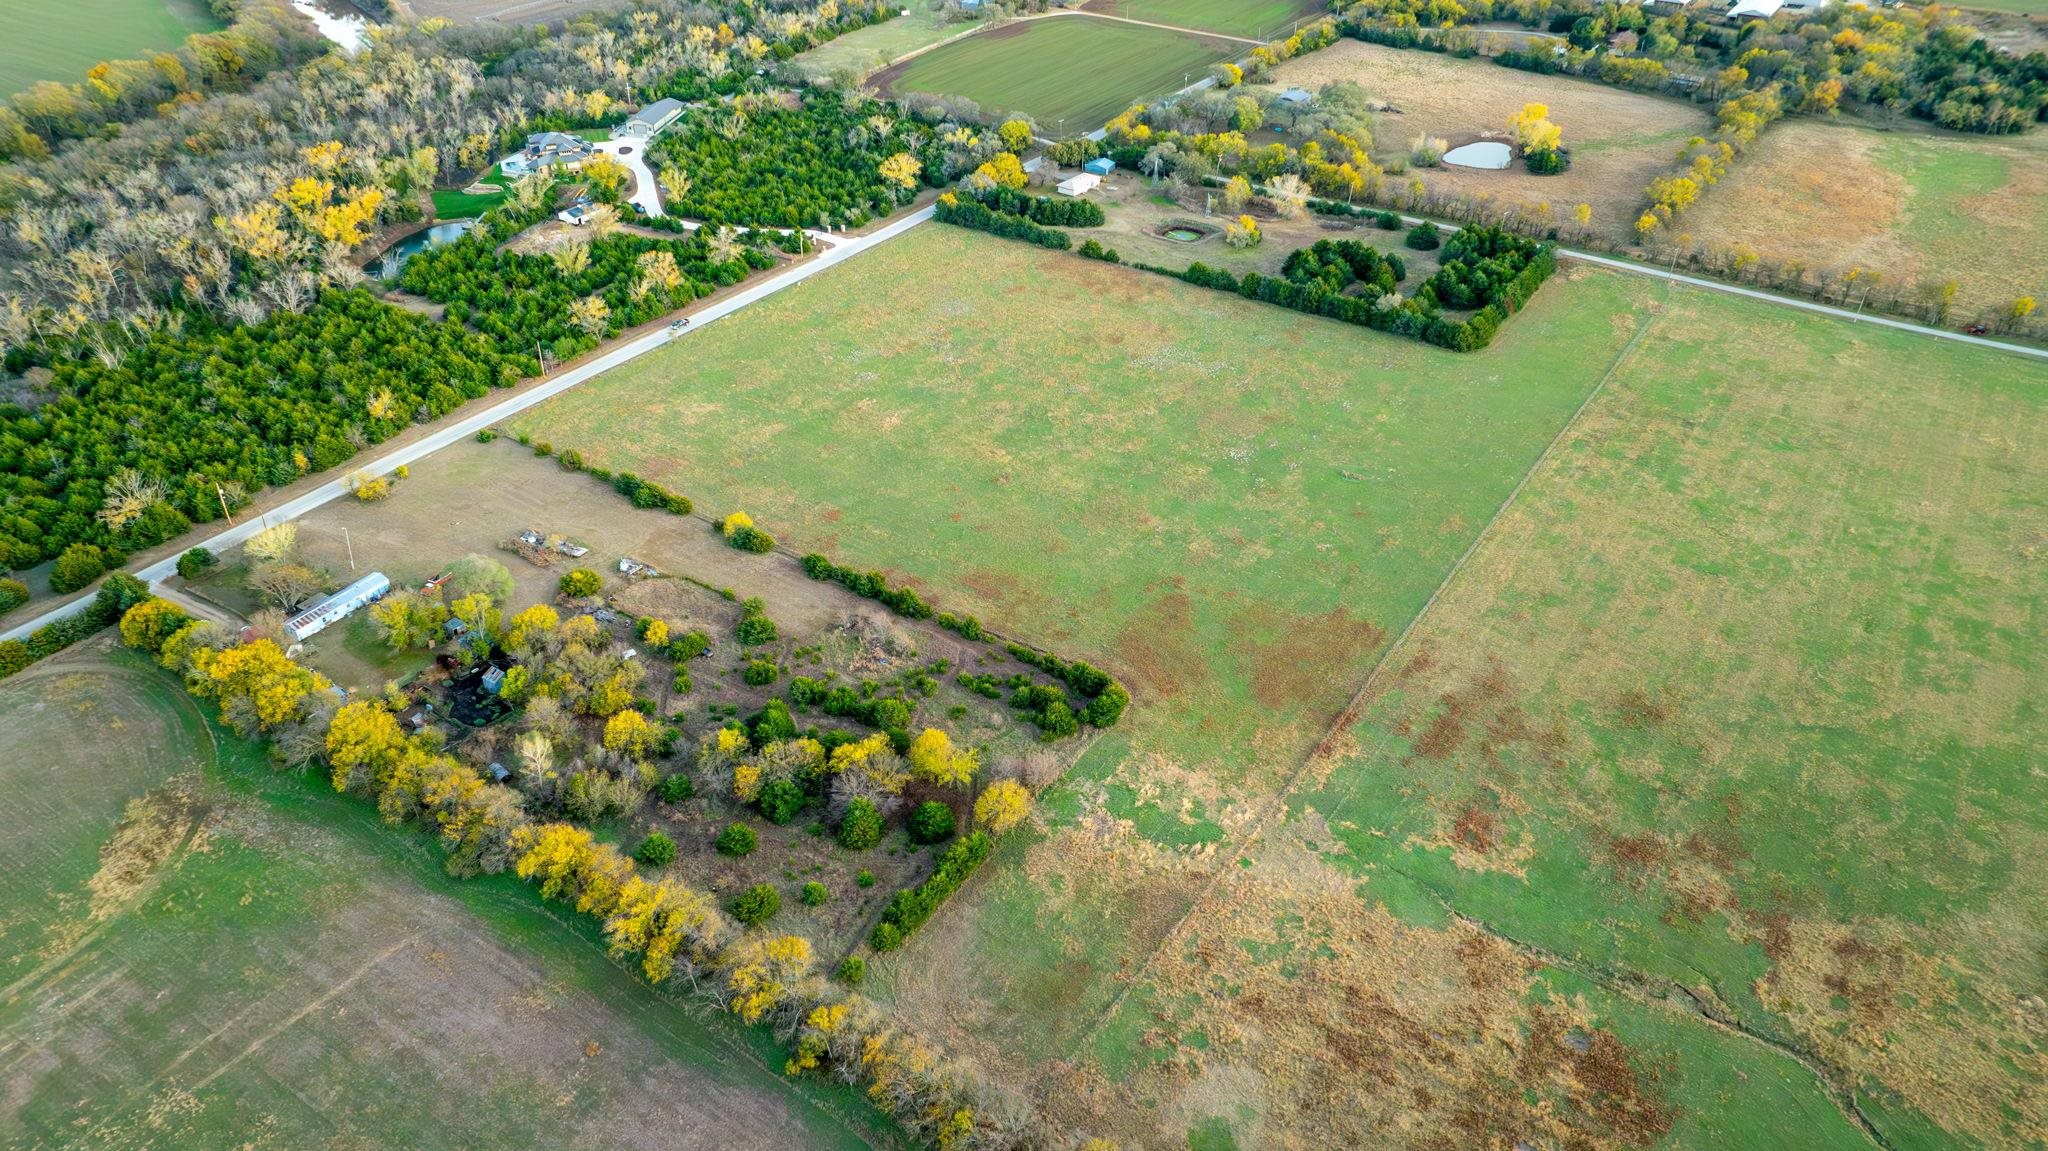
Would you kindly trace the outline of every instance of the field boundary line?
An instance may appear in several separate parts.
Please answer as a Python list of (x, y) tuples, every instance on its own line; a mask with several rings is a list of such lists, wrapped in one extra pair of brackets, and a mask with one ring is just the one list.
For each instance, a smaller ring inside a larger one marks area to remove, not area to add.
[(195, 1084), (190, 1090), (196, 1094), (248, 1056), (259, 1050), (271, 1040), (282, 1034), (308, 1015), (321, 1008), (343, 993), (385, 961), (418, 941), (419, 933), (413, 933), (365, 961), (345, 978), (254, 1040)]
[[(1356, 721), (1357, 714), (1393, 659), (1509, 509), (1604, 390), (1611, 379), (1654, 326), (1661, 313), (1651, 312), (1618, 352), (1603, 373), (1447, 571), (1435, 589), (1367, 672), (1364, 681), (1337, 715), (1327, 731), (1275, 791), (1264, 812), (1255, 819), (1244, 837), (1232, 846), (1234, 855), (1246, 855), (1287, 810), (1288, 800), (1305, 776), (1326, 756), (1333, 741)], [(1158, 955), (1165, 951), (1201, 907), (1207, 904), (1223, 881), (1237, 873), (1235, 868), (1222, 863), (1141, 964), (1121, 982), (1115, 994), (1064, 1055), (1071, 1062), (1096, 1041), (1100, 1032), (1120, 1010), (1131, 989), (1142, 983)]]

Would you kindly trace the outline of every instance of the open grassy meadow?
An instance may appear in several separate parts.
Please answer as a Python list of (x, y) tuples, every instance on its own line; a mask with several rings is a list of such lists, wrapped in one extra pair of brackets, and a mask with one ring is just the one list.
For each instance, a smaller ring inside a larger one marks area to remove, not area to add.
[(177, 46), (188, 34), (220, 27), (203, 0), (68, 0), (64, 4), (23, 2), (0, 5), (0, 97), (17, 92), (40, 80), (80, 83), (87, 69), (104, 60), (141, 57), (158, 50)]
[(1120, 17), (1240, 37), (1267, 40), (1284, 37), (1299, 20), (1321, 13), (1325, 6), (1310, 0), (1094, 0), (1085, 9)]
[[(1691, 137), (1712, 129), (1707, 109), (1680, 100), (1627, 91), (1572, 77), (1543, 75), (1502, 67), (1489, 61), (1403, 50), (1343, 38), (1326, 49), (1284, 63), (1274, 73), (1275, 83), (1313, 89), (1337, 81), (1355, 82), (1388, 108), (1374, 115), (1374, 158), (1386, 165), (1405, 159), (1419, 134), (1440, 138), (1455, 146), (1489, 132), (1504, 136), (1508, 119), (1528, 102), (1545, 103), (1572, 154), (1572, 168), (1556, 176), (1531, 175), (1518, 163), (1502, 172), (1443, 168), (1410, 170), (1432, 191), (1493, 200), (1502, 206), (1532, 209), (1546, 203), (1559, 222), (1570, 221), (1574, 206), (1585, 202), (1593, 210), (1588, 226), (1618, 240), (1632, 240), (1647, 183), (1671, 169), (1676, 152)], [(1411, 176), (1392, 176), (1403, 185)]]
[(2008, 137), (1965, 136), (1911, 127), (1885, 132), (1854, 124), (1798, 120), (1774, 126), (1685, 219), (1685, 227), (1702, 242), (1747, 245), (1765, 259), (1797, 260), (1818, 271), (1873, 270), (1891, 279), (1937, 285), (1951, 278), (1957, 283), (1955, 314), (1959, 319), (2002, 310), (2018, 295), (2048, 298), (2048, 139), (2037, 132)]
[(168, 674), (98, 640), (14, 677), (0, 687), (0, 801), (15, 820), (0, 867), (0, 956), (8, 991), (0, 1000), (0, 1062), (6, 1069), (0, 1145), (55, 1148), (675, 1146), (859, 1148), (874, 1145), (873, 1116), (855, 1094), (784, 1079), (766, 1038), (660, 997), (606, 960), (595, 938), (545, 912), (531, 892), (508, 878), (459, 883), (444, 876), (430, 840), (378, 824), (373, 811), (297, 774), (273, 774), (259, 750), (211, 724)]
[(935, 93), (969, 97), (989, 113), (1022, 113), (1036, 120), (1042, 132), (1075, 134), (1094, 130), (1134, 102), (1167, 94), (1204, 75), (1209, 65), (1239, 53), (1245, 45), (1132, 24), (1072, 15), (1015, 21), (971, 36), (879, 73), (873, 83), (886, 94)]
[(858, 29), (801, 53), (795, 61), (809, 76), (828, 76), (837, 71), (850, 68), (865, 72), (883, 67), (904, 55), (975, 27), (972, 23), (945, 23), (935, 7), (912, 5), (907, 8), (909, 15), (899, 15), (885, 22)]
[(911, 579), (936, 603), (1116, 669), (1138, 702), (1046, 801), (1039, 835), (1017, 840), (902, 953), (875, 965), (875, 991), (1007, 1080), (1035, 1083), (1055, 1120), (1142, 1146), (1508, 1145), (1818, 1147), (2006, 1145), (2039, 1116), (2026, 980), (2048, 918), (2021, 879), (2042, 838), (2042, 787), (2023, 750), (2043, 743), (2037, 652), (2040, 581), (2043, 370), (2026, 362), (1585, 269), (1567, 269), (1487, 352), (1465, 357), (986, 237), (931, 225), (532, 411), (519, 426), (689, 492), (709, 511), (743, 506), (790, 544)]

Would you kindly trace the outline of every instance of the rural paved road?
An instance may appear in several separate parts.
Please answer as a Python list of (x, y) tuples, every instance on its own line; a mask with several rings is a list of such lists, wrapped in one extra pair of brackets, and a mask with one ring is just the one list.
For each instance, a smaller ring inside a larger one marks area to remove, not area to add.
[(1559, 247), (1560, 256), (1618, 270), (1649, 276), (1857, 322), (1872, 324), (2044, 360), (2048, 360), (2048, 349), (2006, 342), (1892, 318), (1785, 296), (1703, 277), (1694, 276), (1627, 261)]
[[(359, 469), (382, 475), (428, 456), (444, 447), (474, 436), (476, 432), (678, 339), (688, 339), (713, 322), (900, 235), (932, 218), (932, 207), (922, 208), (865, 236), (832, 236), (833, 244), (814, 259), (692, 313), (689, 327), (677, 335), (661, 329), (620, 345), (605, 354), (562, 373), (525, 392), (461, 418), (403, 448), (362, 464)], [(198, 542), (217, 553), (230, 549), (273, 522), (290, 521), (347, 494), (345, 475)], [(65, 602), (1, 633), (0, 640), (23, 639), (40, 627), (82, 611), (92, 598), (90, 594)], [(176, 572), (175, 554), (131, 572), (153, 587)]]
[[(1556, 250), (1559, 257), (1577, 260), (1620, 271), (1652, 277), (1842, 319), (1905, 331), (2048, 361), (2048, 349), (1996, 340), (1956, 331), (1801, 299), (1703, 277), (1684, 274), (1642, 263), (1604, 256), (1559, 246)], [(1461, 230), (1457, 224), (1435, 221), (1444, 232)], [(1403, 214), (1401, 219), (1408, 224), (1421, 224), (1425, 219)]]

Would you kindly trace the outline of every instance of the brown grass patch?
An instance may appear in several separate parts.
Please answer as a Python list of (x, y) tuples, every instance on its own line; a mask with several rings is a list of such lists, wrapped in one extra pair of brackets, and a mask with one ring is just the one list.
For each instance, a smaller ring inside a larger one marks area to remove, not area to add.
[[(1885, 133), (1853, 124), (1798, 120), (1773, 127), (1683, 221), (1682, 229), (1703, 244), (1748, 245), (1766, 260), (1802, 262), (1816, 274), (1836, 274), (1855, 267), (1875, 270), (1894, 283), (1957, 280), (1957, 313), (2001, 306), (2018, 294), (2048, 295), (2048, 144), (2032, 134), (2009, 138), (1961, 137), (1914, 129)], [(1988, 175), (2003, 167), (2002, 183)]]
[(1130, 670), (1132, 679), (1163, 698), (1169, 698), (1210, 677), (1204, 652), (1196, 637), (1192, 601), (1184, 591), (1173, 590), (1151, 601), (1119, 631), (1116, 649), (1120, 665)]
[[(1668, 1132), (1674, 1111), (1664, 1100), (1658, 1076), (1617, 1038), (1568, 1004), (1529, 1004), (1534, 970), (1528, 960), (1497, 938), (1460, 919), (1440, 930), (1408, 926), (1354, 891), (1355, 879), (1332, 868), (1305, 844), (1275, 840), (1251, 869), (1236, 873), (1191, 916), (1182, 943), (1155, 957), (1151, 984), (1174, 991), (1157, 997), (1143, 1042), (1189, 1090), (1179, 1093), (1175, 1124), (1200, 1120), (1202, 1097), (1220, 1084), (1258, 1119), (1255, 1146), (1283, 1148), (1362, 1146), (1397, 1148), (1553, 1146), (1601, 1149), (1651, 1145)], [(1157, 1133), (1159, 1118), (1129, 1099), (1092, 1100), (1088, 1117), (1132, 1141)]]

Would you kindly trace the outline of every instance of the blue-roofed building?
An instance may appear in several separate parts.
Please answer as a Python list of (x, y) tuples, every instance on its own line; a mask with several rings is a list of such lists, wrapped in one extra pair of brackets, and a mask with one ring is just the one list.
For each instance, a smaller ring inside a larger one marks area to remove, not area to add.
[(1099, 157), (1087, 162), (1084, 166), (1084, 171), (1090, 174), (1106, 177), (1114, 171), (1115, 163), (1110, 157)]

